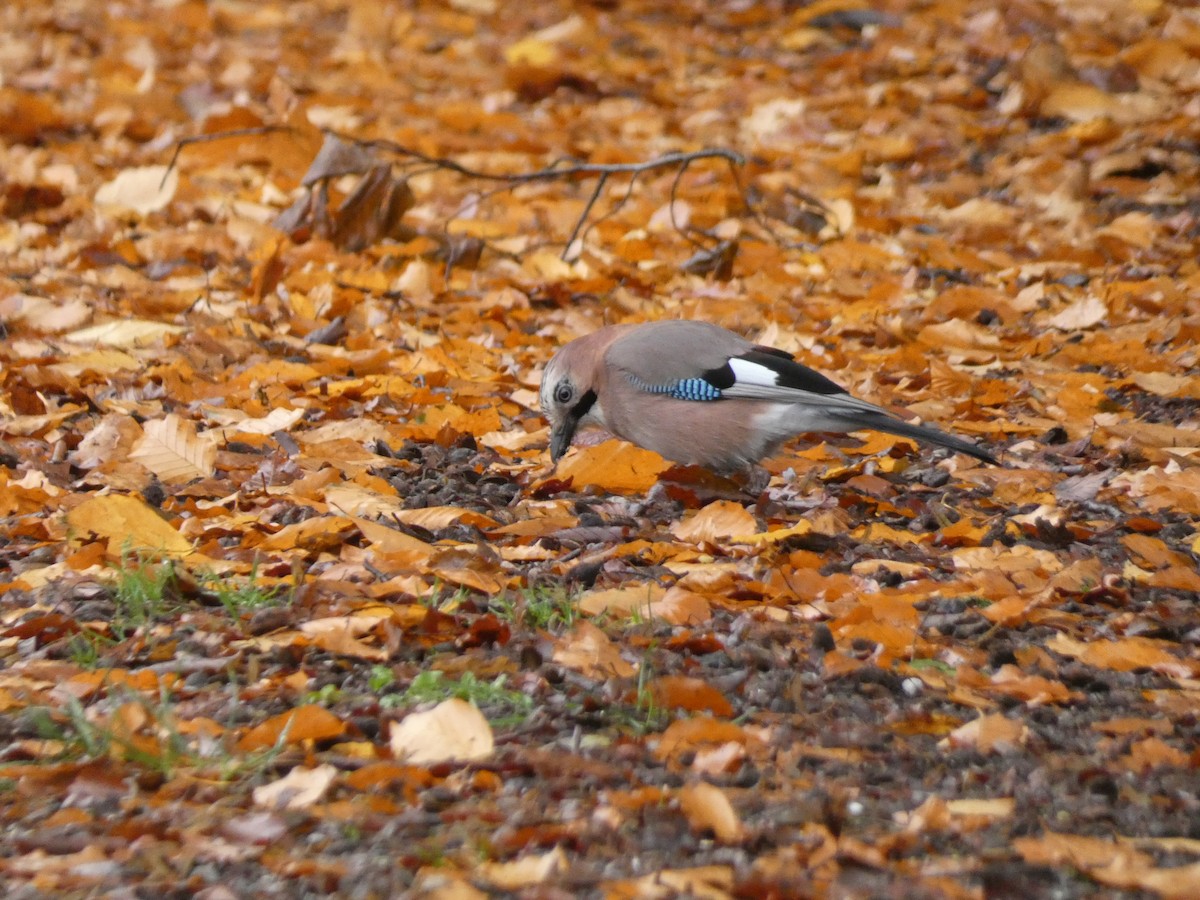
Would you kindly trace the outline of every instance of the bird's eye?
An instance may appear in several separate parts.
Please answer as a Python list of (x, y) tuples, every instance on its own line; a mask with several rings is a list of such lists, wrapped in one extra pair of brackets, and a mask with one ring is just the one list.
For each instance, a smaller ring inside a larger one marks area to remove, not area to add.
[(571, 401), (573, 394), (573, 389), (571, 385), (565, 382), (561, 382), (555, 389), (554, 397), (556, 402), (560, 404), (565, 404)]

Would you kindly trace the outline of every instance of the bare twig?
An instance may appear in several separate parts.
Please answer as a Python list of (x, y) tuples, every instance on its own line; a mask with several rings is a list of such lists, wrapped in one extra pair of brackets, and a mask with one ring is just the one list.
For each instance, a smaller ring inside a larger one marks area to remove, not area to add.
[(187, 147), (194, 144), (212, 142), (241, 137), (293, 131), (292, 126), (280, 125), (264, 125), (241, 129), (237, 129), (209, 134), (197, 135), (181, 138), (177, 143), (160, 185), (160, 190), (175, 167), (182, 151)]
[[(595, 177), (596, 183), (572, 229), (562, 252), (564, 260), (578, 239), (587, 235), (594, 226), (616, 213), (628, 202), (638, 178), (645, 172), (676, 169), (670, 192), (670, 219), (676, 231), (697, 247), (703, 247), (676, 218), (675, 203), (683, 176), (692, 164), (706, 160), (722, 160), (728, 165), (744, 205), (762, 225), (763, 217), (756, 212), (738, 177), (737, 169), (745, 164), (744, 156), (725, 147), (668, 153), (646, 161), (629, 163), (592, 163), (571, 157), (558, 158), (543, 168), (529, 172), (489, 172), (467, 166), (451, 158), (432, 156), (386, 139), (362, 140), (328, 129), (322, 129), (327, 137), (363, 148), (386, 152), (418, 164), (417, 171), (440, 170), (452, 172), (467, 178), (501, 183), (497, 190), (481, 192), (480, 201), (525, 184)], [(183, 149), (191, 144), (292, 130), (289, 126), (262, 126), (184, 138), (178, 142), (167, 168), (168, 174), (174, 168)], [(625, 192), (608, 211), (593, 222), (588, 221), (611, 178), (627, 176), (630, 181)]]

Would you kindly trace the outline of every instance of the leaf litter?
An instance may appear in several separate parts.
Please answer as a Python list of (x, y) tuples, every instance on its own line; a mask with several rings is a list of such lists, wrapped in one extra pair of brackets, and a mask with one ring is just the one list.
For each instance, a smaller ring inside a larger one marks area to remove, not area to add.
[[(0, 810), (11, 845), (0, 866), (12, 897), (119, 893), (536, 896), (1192, 896), (1200, 863), (1198, 534), (1194, 131), (1198, 24), (1188, 8), (1153, 2), (1105, 9), (985, 5), (689, 4), (652, 9), (459, 0), (429, 7), (178, 5), (188, 40), (159, 11), (139, 2), (88, 17), (17, 1), (1, 12), (0, 357)], [(665, 317), (706, 318), (793, 353), (863, 397), (909, 409), (1004, 451), (1001, 469), (931, 454), (890, 436), (810, 437), (786, 446), (759, 477), (733, 483), (613, 442), (582, 442), (552, 471), (535, 391), (542, 366), (561, 343), (603, 324)]]

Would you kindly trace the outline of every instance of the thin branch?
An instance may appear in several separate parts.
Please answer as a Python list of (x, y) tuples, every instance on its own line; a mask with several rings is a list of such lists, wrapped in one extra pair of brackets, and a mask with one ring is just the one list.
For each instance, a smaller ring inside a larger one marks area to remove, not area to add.
[(609, 177), (609, 173), (602, 173), (598, 178), (594, 189), (577, 221), (570, 235), (562, 252), (561, 257), (565, 260), (570, 251), (571, 247), (578, 235), (595, 203), (598, 199)]
[(178, 140), (161, 182), (160, 189), (165, 185), (167, 179), (174, 168), (183, 149), (193, 144), (211, 142), (246, 136), (271, 134), (277, 132), (289, 132), (294, 130), (291, 126), (283, 125), (263, 125), (208, 134), (196, 135), (182, 138)]
[[(627, 163), (592, 163), (572, 157), (560, 157), (543, 168), (529, 172), (507, 173), (487, 172), (467, 166), (451, 158), (433, 156), (386, 139), (362, 140), (328, 129), (322, 129), (323, 133), (342, 142), (389, 153), (410, 161), (402, 166), (420, 171), (436, 169), (452, 172), (467, 178), (502, 183), (495, 191), (483, 191), (478, 200), (483, 200), (521, 185), (565, 179), (595, 177), (597, 181), (570, 233), (562, 253), (564, 260), (576, 241), (589, 233), (594, 226), (619, 211), (630, 198), (638, 177), (644, 173), (664, 169), (676, 169), (670, 192), (670, 217), (675, 230), (695, 246), (702, 247), (676, 219), (675, 203), (684, 174), (693, 163), (704, 160), (724, 160), (734, 174), (735, 183), (746, 207), (762, 225), (762, 218), (746, 193), (737, 174), (738, 168), (745, 165), (745, 158), (735, 151), (725, 148), (709, 148), (693, 151), (675, 151), (646, 161)], [(183, 149), (190, 144), (253, 135), (259, 135), (292, 130), (289, 126), (263, 126), (180, 139), (167, 168), (168, 173), (174, 168)], [(594, 222), (588, 221), (612, 177), (629, 176), (629, 184), (625, 193), (607, 212)]]
[[(724, 148), (710, 148), (702, 150), (670, 153), (641, 163), (618, 163), (608, 164), (590, 163), (570, 157), (560, 158), (545, 168), (527, 173), (496, 174), (473, 169), (448, 158), (430, 156), (384, 139), (360, 142), (364, 146), (387, 150), (401, 156), (407, 156), (471, 178), (521, 184), (577, 176), (605, 176), (640, 173), (657, 169), (688, 165), (692, 162), (705, 159), (722, 159), (735, 166), (744, 166), (745, 158), (734, 151)], [(331, 131), (339, 139), (355, 142), (353, 138)]]

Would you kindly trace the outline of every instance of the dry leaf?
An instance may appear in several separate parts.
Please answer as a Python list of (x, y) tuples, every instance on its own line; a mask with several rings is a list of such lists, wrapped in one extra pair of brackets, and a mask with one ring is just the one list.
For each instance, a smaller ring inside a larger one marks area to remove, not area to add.
[(1023, 723), (1007, 718), (1001, 714), (983, 715), (967, 723), (954, 730), (948, 737), (939, 742), (938, 747), (957, 748), (972, 747), (982, 753), (996, 752), (1002, 754), (1009, 754), (1018, 752), (1028, 739), (1029, 730)]
[(476, 706), (464, 700), (453, 698), (440, 703), (429, 711), (411, 713), (391, 729), (390, 746), (394, 758), (413, 764), (427, 765), (439, 762), (463, 762), (486, 758), (493, 753), (494, 739), (490, 725)]
[(596, 446), (573, 449), (559, 463), (554, 474), (555, 478), (571, 482), (575, 489), (590, 485), (603, 490), (618, 493), (638, 493), (648, 491), (657, 481), (657, 476), (673, 465), (657, 454), (624, 442), (607, 441)]
[(209, 477), (213, 474), (217, 450), (216, 445), (207, 435), (199, 436), (193, 423), (174, 414), (169, 414), (164, 419), (145, 422), (143, 426), (143, 435), (130, 452), (130, 457), (140, 462), (161, 480), (168, 483), (183, 483), (199, 478)]
[(113, 214), (129, 209), (142, 217), (164, 208), (172, 201), (178, 186), (179, 172), (178, 167), (157, 165), (123, 170), (112, 180), (104, 184), (95, 192), (95, 204)]
[(565, 853), (560, 846), (541, 854), (528, 854), (507, 862), (485, 862), (479, 869), (480, 876), (495, 888), (505, 891), (516, 891), (546, 882), (552, 877), (567, 870), (569, 863)]
[(740, 819), (722, 790), (703, 781), (684, 786), (679, 793), (680, 805), (692, 828), (699, 831), (711, 830), (718, 841), (725, 843), (738, 843), (745, 837), (745, 829)]
[(556, 663), (578, 671), (586, 677), (599, 680), (611, 677), (623, 678), (632, 676), (637, 669), (622, 657), (618, 648), (600, 629), (588, 622), (579, 622), (570, 632), (557, 640), (553, 657)]
[(695, 515), (672, 526), (672, 532), (679, 540), (694, 543), (719, 544), (722, 540), (738, 535), (750, 535), (756, 533), (757, 525), (753, 516), (740, 504), (729, 501), (716, 501), (707, 505)]
[(128, 552), (178, 557), (190, 554), (193, 550), (190, 542), (171, 526), (152, 508), (142, 500), (126, 495), (109, 494), (89, 498), (66, 514), (68, 524), (78, 538), (94, 535), (108, 540), (110, 558), (117, 558)]
[(341, 736), (347, 727), (337, 716), (320, 706), (313, 704), (307, 704), (274, 716), (248, 731), (238, 742), (238, 749), (243, 752), (252, 752), (276, 746), (281, 740), (288, 744), (311, 740), (323, 740)]
[(297, 765), (282, 778), (254, 789), (253, 796), (255, 804), (272, 809), (300, 810), (311, 806), (324, 796), (338, 774), (338, 770), (332, 765), (325, 764), (312, 768)]

